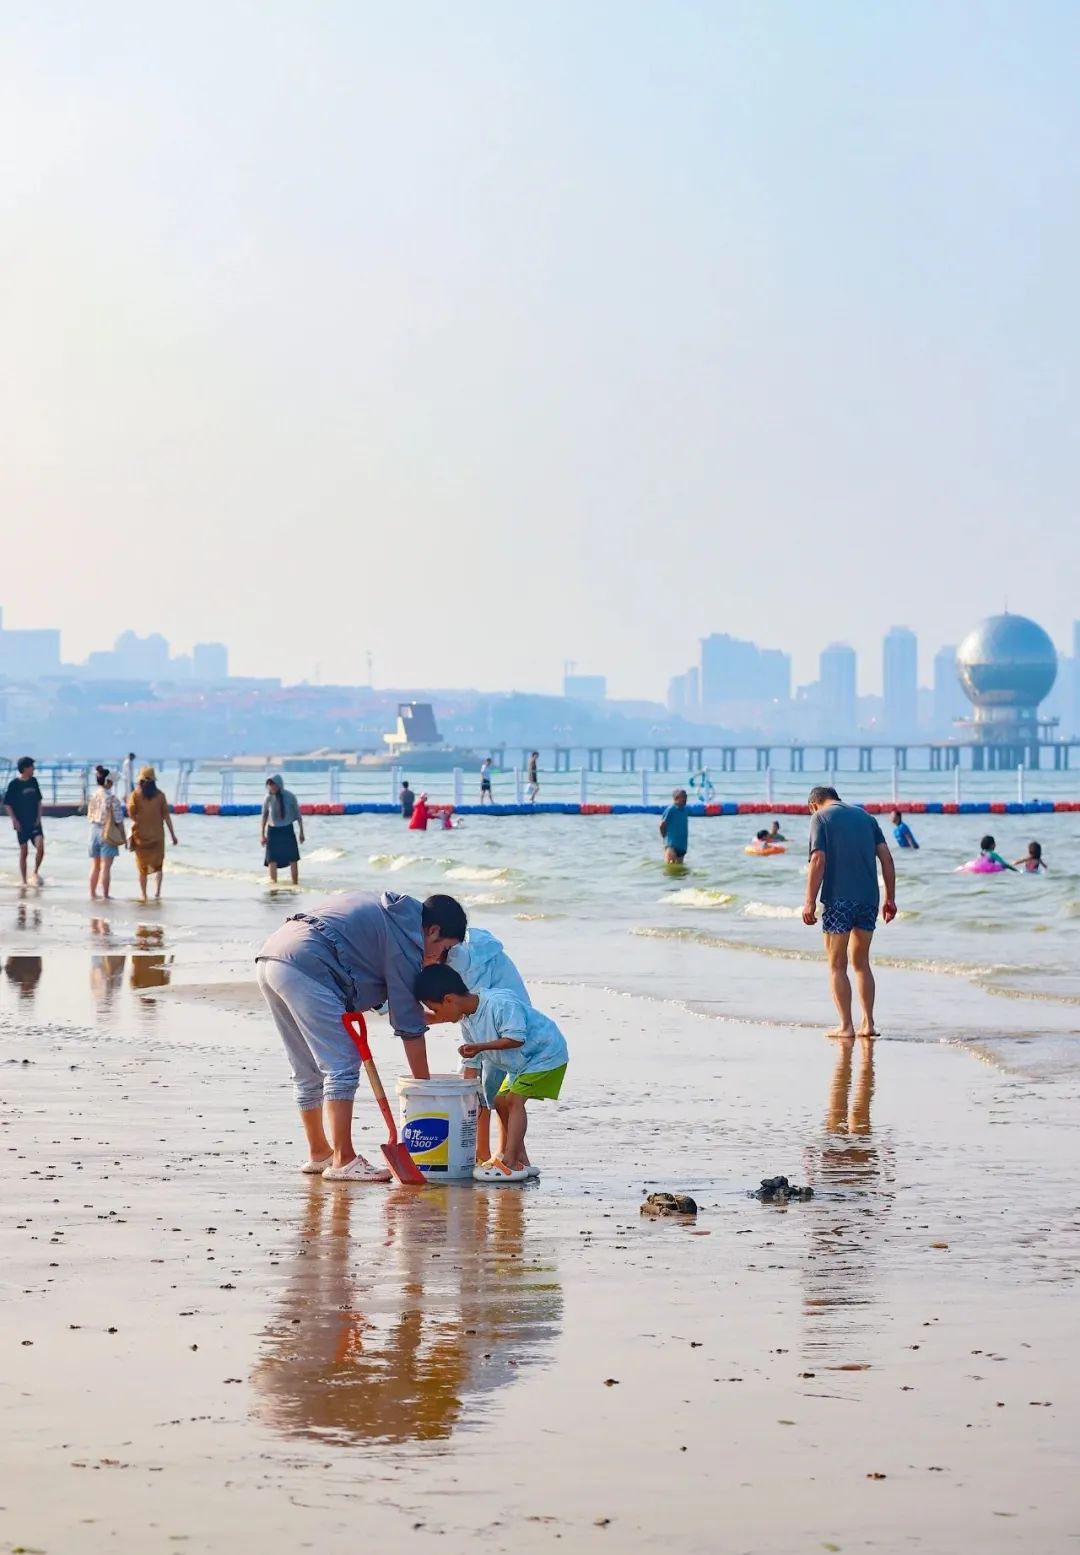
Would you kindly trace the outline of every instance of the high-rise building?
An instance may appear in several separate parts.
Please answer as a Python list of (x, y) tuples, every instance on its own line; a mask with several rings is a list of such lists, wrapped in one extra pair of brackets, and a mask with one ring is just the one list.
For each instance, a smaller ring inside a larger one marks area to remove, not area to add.
[(933, 716), (934, 732), (941, 737), (953, 734), (956, 721), (970, 716), (970, 708), (965, 697), (958, 673), (955, 644), (943, 647), (936, 653), (933, 663)]
[(32, 680), (60, 673), (60, 631), (53, 629), (7, 630), (2, 625), (2, 609), (0, 609), (0, 675), (17, 680)]
[(683, 674), (672, 677), (669, 683), (667, 706), (670, 712), (685, 717), (692, 718), (696, 716), (700, 707), (699, 688), (699, 672), (697, 667), (692, 666)]
[(701, 640), (700, 702), (705, 709), (714, 709), (735, 704), (758, 704), (790, 700), (791, 664), (789, 655), (779, 650), (759, 648), (755, 643), (734, 638), (724, 633), (715, 633)]
[(849, 645), (833, 643), (820, 654), (819, 669), (819, 689), (822, 735), (828, 739), (849, 738), (856, 729), (856, 653)]
[(192, 655), (192, 678), (198, 681), (209, 683), (223, 682), (228, 679), (228, 651), (225, 644), (213, 642), (194, 644)]
[(918, 664), (917, 637), (908, 627), (896, 626), (891, 629), (883, 640), (883, 691), (885, 732), (891, 737), (908, 737), (916, 732), (918, 723)]

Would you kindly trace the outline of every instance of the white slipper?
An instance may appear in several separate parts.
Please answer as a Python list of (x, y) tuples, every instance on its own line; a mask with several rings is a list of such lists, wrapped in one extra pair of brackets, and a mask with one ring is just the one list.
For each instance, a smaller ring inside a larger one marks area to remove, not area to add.
[(525, 1181), (529, 1175), (526, 1168), (513, 1169), (500, 1161), (493, 1159), (474, 1169), (473, 1177), (476, 1181), (500, 1184), (509, 1183), (519, 1183)]
[(527, 1177), (531, 1180), (539, 1180), (541, 1174), (538, 1166), (531, 1164), (525, 1169)]
[(388, 1183), (392, 1180), (390, 1170), (377, 1168), (358, 1154), (351, 1162), (341, 1167), (328, 1166), (322, 1173), (323, 1180), (336, 1181), (376, 1183)]
[(301, 1173), (309, 1175), (322, 1175), (323, 1171), (333, 1162), (333, 1155), (331, 1154), (321, 1160), (310, 1159), (300, 1167)]

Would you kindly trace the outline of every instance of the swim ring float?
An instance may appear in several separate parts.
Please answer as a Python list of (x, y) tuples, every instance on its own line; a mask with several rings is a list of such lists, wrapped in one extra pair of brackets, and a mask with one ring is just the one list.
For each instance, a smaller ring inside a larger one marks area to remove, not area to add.
[(978, 858), (970, 860), (959, 866), (957, 872), (966, 872), (979, 874), (1002, 873), (1004, 866), (997, 862), (981, 856)]
[(783, 854), (786, 852), (786, 847), (774, 845), (769, 845), (761, 847), (749, 845), (744, 848), (744, 852), (748, 855), (755, 856), (769, 856)]

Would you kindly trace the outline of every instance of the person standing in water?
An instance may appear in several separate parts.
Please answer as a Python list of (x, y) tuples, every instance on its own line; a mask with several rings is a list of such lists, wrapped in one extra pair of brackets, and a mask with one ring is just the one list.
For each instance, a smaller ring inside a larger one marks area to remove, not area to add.
[(35, 855), (32, 884), (41, 885), (40, 872), (45, 850), (42, 822), (43, 795), (35, 774), (35, 763), (33, 758), (24, 755), (17, 763), (17, 776), (11, 779), (4, 794), (3, 804), (11, 818), (17, 841), (21, 879), (24, 886), (28, 883), (28, 854), (30, 845), (34, 845)]
[(134, 763), (136, 758), (134, 751), (130, 751), (121, 763), (120, 790), (116, 797), (126, 805), (132, 791), (134, 779)]
[(493, 804), (492, 782), (491, 778), (492, 766), (492, 760), (489, 756), (483, 760), (480, 770), (480, 804), (484, 805), (485, 801), (489, 804)]
[(271, 885), (278, 882), (278, 868), (288, 866), (292, 885), (298, 884), (298, 866), (300, 856), (295, 827), (299, 827), (299, 843), (305, 843), (303, 820), (295, 794), (284, 789), (281, 774), (275, 774), (266, 780), (267, 793), (262, 808), (260, 844), (264, 847), (264, 866), (269, 868)]
[(407, 779), (402, 781), (398, 797), (402, 819), (410, 820), (412, 816), (415, 803), (415, 796)]
[(539, 791), (538, 766), (539, 752), (534, 750), (530, 755), (528, 763), (528, 785), (527, 796), (530, 803), (535, 804)]
[[(877, 820), (859, 807), (843, 804), (835, 788), (820, 786), (812, 788), (807, 801), (811, 816), (808, 871), (803, 920), (808, 927), (816, 923), (819, 891), (821, 897), (822, 921), (832, 994), (840, 1024), (827, 1034), (833, 1037), (875, 1036), (874, 1011), (876, 988), (870, 961), (871, 943), (878, 919), (880, 898), (878, 864), (884, 881), (885, 899), (880, 915), (889, 924), (896, 916), (894, 861)], [(849, 965), (855, 981), (864, 1018), (857, 1033), (852, 1023), (852, 993)]]
[(683, 864), (688, 848), (688, 836), (687, 793), (685, 789), (679, 788), (673, 791), (673, 802), (665, 811), (659, 823), (659, 834), (665, 846), (665, 861), (669, 864)]
[(148, 901), (147, 882), (150, 875), (156, 876), (154, 900), (161, 897), (166, 829), (174, 847), (178, 845), (167, 799), (157, 786), (155, 769), (148, 765), (140, 770), (138, 783), (128, 800), (128, 812), (132, 822), (130, 846), (136, 857), (141, 901)]
[(919, 845), (910, 828), (904, 820), (902, 814), (899, 810), (893, 810), (892, 815), (892, 821), (894, 836), (897, 846), (903, 849), (919, 850)]
[(112, 774), (101, 764), (95, 770), (96, 786), (87, 803), (87, 818), (90, 826), (89, 849), (91, 864), (89, 879), (89, 892), (91, 899), (96, 898), (100, 884), (102, 897), (108, 901), (110, 894), (112, 865), (122, 847), (128, 847), (124, 826), (125, 812), (120, 800), (114, 795)]

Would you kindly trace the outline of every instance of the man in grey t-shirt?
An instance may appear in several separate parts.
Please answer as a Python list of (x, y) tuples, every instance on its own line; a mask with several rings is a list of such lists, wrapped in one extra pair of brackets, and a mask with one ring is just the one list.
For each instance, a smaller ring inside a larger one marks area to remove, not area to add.
[[(803, 920), (808, 926), (816, 923), (819, 891), (832, 994), (840, 1020), (830, 1037), (875, 1036), (874, 1017), (875, 982), (870, 963), (870, 947), (879, 912), (878, 862), (884, 882), (885, 900), (880, 913), (887, 924), (896, 917), (894, 861), (877, 820), (859, 807), (843, 804), (834, 788), (821, 786), (811, 790), (807, 803), (811, 814), (808, 875)], [(848, 963), (854, 976), (863, 1013), (862, 1025), (856, 1033), (852, 1020), (852, 992)]]

